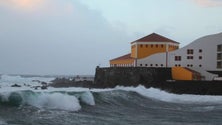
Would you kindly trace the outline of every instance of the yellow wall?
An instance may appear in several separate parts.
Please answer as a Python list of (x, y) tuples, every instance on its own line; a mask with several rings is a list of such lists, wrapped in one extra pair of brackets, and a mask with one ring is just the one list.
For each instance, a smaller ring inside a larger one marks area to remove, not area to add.
[(144, 58), (153, 54), (164, 52), (166, 52), (166, 48), (165, 44), (162, 49), (161, 45), (157, 45), (159, 46), (157, 48), (156, 45), (153, 45), (153, 48), (152, 46), (151, 48), (152, 45), (142, 45), (138, 45), (138, 57), (137, 58), (139, 59)]
[(132, 45), (134, 46), (131, 46), (131, 57), (136, 58), (136, 45)]
[(172, 78), (175, 80), (193, 80), (193, 73), (190, 71), (182, 67), (172, 67)]
[[(137, 47), (137, 57), (139, 59), (144, 58), (153, 54), (166, 52), (166, 44), (138, 44)], [(132, 57), (136, 58), (136, 46), (134, 45), (132, 46), (131, 47), (131, 57)], [(168, 51), (172, 51), (178, 49), (178, 46), (175, 46), (169, 45)]]
[(114, 65), (123, 64), (131, 64), (129, 65), (134, 64), (134, 59), (123, 59), (121, 60), (114, 60), (110, 61), (110, 65)]
[(179, 49), (179, 48), (180, 47), (176, 46), (169, 45), (168, 51), (173, 51)]

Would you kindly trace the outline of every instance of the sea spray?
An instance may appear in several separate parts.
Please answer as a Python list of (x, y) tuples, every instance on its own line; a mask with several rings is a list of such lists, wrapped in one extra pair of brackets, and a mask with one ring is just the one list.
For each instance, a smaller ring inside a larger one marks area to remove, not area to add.
[(88, 91), (84, 92), (84, 93), (80, 95), (80, 101), (86, 104), (91, 105), (95, 105), (95, 101), (93, 96), (91, 92), (89, 91)]
[(45, 93), (43, 92), (39, 94), (34, 98), (31, 98), (25, 101), (27, 102), (24, 102), (30, 105), (35, 106), (39, 108), (56, 109), (72, 111), (77, 111), (81, 109), (81, 107), (79, 103), (79, 101), (75, 96), (71, 96), (66, 94), (58, 93)]
[(43, 92), (35, 92), (28, 90), (26, 91), (8, 92), (9, 93), (3, 92), (5, 93), (0, 93), (0, 104), (11, 106), (17, 106), (21, 105), (26, 106), (24, 105), (29, 105), (42, 109), (56, 109), (72, 111), (77, 111), (81, 109), (81, 107), (78, 99), (73, 95), (69, 95), (65, 93), (53, 92), (55, 93)]
[(182, 95), (177, 94), (169, 93), (165, 91), (154, 88), (145, 88), (144, 86), (132, 87), (126, 87), (118, 86), (114, 89), (120, 90), (136, 92), (141, 95), (145, 97), (146, 97), (158, 100), (167, 102), (180, 103), (184, 103), (188, 104), (197, 103), (195, 104), (202, 103), (206, 104), (210, 103), (217, 104), (222, 104), (222, 96), (213, 96), (199, 95), (181, 94)]

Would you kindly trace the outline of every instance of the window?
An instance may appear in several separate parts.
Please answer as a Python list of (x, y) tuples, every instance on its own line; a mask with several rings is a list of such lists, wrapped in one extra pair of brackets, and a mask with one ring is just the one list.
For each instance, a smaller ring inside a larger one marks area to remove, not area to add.
[(163, 67), (163, 64), (161, 64), (161, 67)]
[(190, 66), (191, 67), (193, 67), (192, 63)]
[(158, 45), (156, 45), (156, 48), (158, 48)]
[(149, 65), (145, 64), (146, 67)]
[(151, 68), (153, 65), (154, 64), (150, 64)]
[(202, 49), (199, 49), (199, 53), (202, 53)]
[(158, 64), (156, 64), (156, 67), (158, 67)]
[(193, 59), (193, 56), (187, 56), (187, 59)]
[(222, 51), (222, 44), (217, 46), (217, 51), (220, 52)]
[(189, 63), (187, 66), (188, 67), (190, 67)]
[(146, 48), (148, 48), (148, 45), (146, 45)]
[(175, 64), (175, 67), (177, 67), (177, 64)]
[(141, 67), (144, 65), (140, 64)]
[(161, 48), (165, 47), (163, 46), (165, 45), (161, 44)]
[(178, 66), (181, 67), (180, 63)]
[(181, 56), (175, 56), (175, 61), (181, 61)]
[(151, 48), (153, 48), (153, 44), (151, 44)]
[(141, 49), (143, 46), (144, 45), (140, 45)]
[(222, 60), (222, 53), (218, 53), (217, 56), (217, 60)]
[(194, 53), (193, 49), (188, 49), (187, 52), (187, 54), (193, 54)]
[(222, 69), (222, 61), (218, 61), (217, 63), (217, 67), (218, 69)]
[(202, 60), (202, 56), (199, 56), (199, 59)]
[(202, 67), (202, 65), (199, 65), (199, 67)]

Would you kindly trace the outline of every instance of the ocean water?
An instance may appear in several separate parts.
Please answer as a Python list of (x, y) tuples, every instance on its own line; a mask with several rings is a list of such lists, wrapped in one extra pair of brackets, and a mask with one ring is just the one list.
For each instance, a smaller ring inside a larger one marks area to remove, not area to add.
[[(26, 77), (2, 75), (0, 81), (0, 125), (136, 125), (211, 125), (222, 125), (222, 96), (212, 96), (190, 95), (180, 95), (168, 93), (157, 89), (151, 88), (148, 89), (142, 86), (134, 87), (121, 87), (121, 86), (111, 89), (98, 89), (76, 88), (49, 88), (46, 90), (36, 90), (31, 87), (41, 85), (36, 80), (48, 82), (55, 78), (41, 77)], [(19, 88), (13, 88), (9, 86), (16, 83), (23, 86)]]

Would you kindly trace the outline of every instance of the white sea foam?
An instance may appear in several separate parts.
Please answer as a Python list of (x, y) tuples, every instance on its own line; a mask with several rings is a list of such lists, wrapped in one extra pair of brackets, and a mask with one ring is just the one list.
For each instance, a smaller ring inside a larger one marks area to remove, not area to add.
[(25, 85), (30, 85), (35, 86), (33, 85), (38, 85), (40, 84), (39, 81), (43, 82), (47, 82), (48, 83), (54, 79), (53, 77), (22, 77), (18, 75), (17, 76), (15, 75), (1, 75), (0, 78), (0, 86), (2, 87), (6, 87), (10, 86), (14, 84), (22, 85), (27, 84)]
[(174, 94), (163, 91), (158, 89), (152, 88), (150, 88), (148, 89), (143, 86), (133, 87), (119, 87), (121, 86), (115, 88), (119, 90), (129, 91), (133, 91), (139, 93), (141, 95), (146, 97), (155, 99), (167, 102), (180, 103), (188, 103), (186, 104), (192, 103), (196, 103), (209, 104), (213, 103), (218, 104), (222, 104), (222, 96), (218, 96), (200, 95), (196, 95), (184, 94), (178, 95), (180, 94)]
[[(14, 91), (16, 92), (1, 92), (0, 94), (1, 100), (2, 102), (6, 102), (10, 101), (9, 98), (11, 95), (13, 93), (17, 94), (19, 96), (15, 98), (17, 98), (20, 96), (22, 100), (21, 105), (29, 105), (42, 109), (56, 109), (72, 111), (77, 111), (81, 109), (81, 106), (78, 99), (73, 95), (69, 95), (65, 93), (56, 92), (52, 93), (46, 92), (41, 92), (23, 91)], [(19, 101), (18, 103), (20, 103)]]
[(0, 118), (0, 125), (9, 125), (7, 123)]
[(30, 96), (26, 99), (25, 99), (23, 103), (26, 103), (30, 105), (35, 106), (39, 108), (58, 109), (72, 111), (77, 111), (81, 109), (81, 107), (79, 103), (79, 101), (75, 96), (71, 96), (66, 94), (56, 93), (41, 93), (34, 97), (32, 96)]
[(82, 95), (81, 93), (80, 100), (80, 101), (86, 104), (91, 105), (95, 105), (95, 101), (93, 96), (91, 92), (89, 91), (84, 92)]

